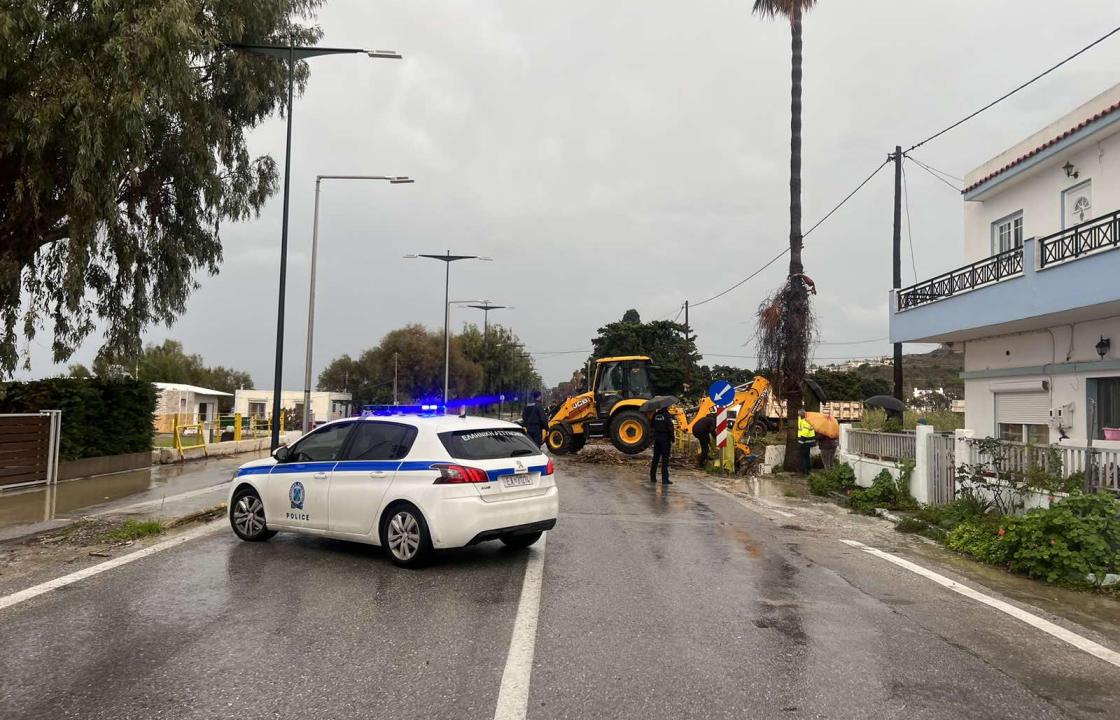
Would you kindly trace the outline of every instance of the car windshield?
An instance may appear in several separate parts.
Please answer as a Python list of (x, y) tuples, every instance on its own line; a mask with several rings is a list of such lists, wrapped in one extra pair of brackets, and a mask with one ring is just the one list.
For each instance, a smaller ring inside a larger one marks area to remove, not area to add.
[(453, 459), (480, 460), (509, 458), (540, 454), (541, 450), (521, 430), (509, 428), (482, 428), (484, 429), (466, 430), (440, 433), (439, 438)]

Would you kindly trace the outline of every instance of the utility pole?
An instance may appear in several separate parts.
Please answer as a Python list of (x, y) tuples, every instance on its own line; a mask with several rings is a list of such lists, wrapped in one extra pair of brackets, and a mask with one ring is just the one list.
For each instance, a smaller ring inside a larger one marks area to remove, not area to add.
[[(895, 303), (901, 286), (901, 203), (902, 181), (902, 165), (903, 155), (901, 146), (897, 146), (893, 155), (895, 174), (893, 228), (893, 256), (892, 260), (893, 274), (893, 287), (895, 291)], [(897, 400), (903, 401), (902, 343), (893, 343), (893, 372), (894, 396)]]
[(687, 299), (684, 304), (685, 330), (685, 346), (684, 348), (686, 364), (686, 374), (685, 383), (691, 393), (691, 358), (689, 350), (690, 329), (689, 324), (689, 303)]
[(393, 404), (398, 406), (398, 353), (394, 352), (393, 355), (394, 367), (393, 390)]

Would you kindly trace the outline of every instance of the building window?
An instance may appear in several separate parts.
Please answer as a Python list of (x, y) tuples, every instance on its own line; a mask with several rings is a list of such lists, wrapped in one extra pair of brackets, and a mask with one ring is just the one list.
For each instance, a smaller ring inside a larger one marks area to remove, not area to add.
[(265, 418), (267, 411), (265, 402), (249, 402), (248, 405), (250, 416), (258, 418)]
[(1101, 378), (1096, 380), (1097, 419), (1095, 439), (1104, 439), (1103, 428), (1120, 428), (1120, 378)]
[(1049, 426), (1045, 424), (999, 423), (999, 440), (1036, 445), (1049, 445)]
[(1063, 192), (1063, 229), (1074, 226), (1092, 219), (1092, 188), (1091, 181), (1086, 181)]
[(996, 221), (992, 224), (993, 242), (993, 252), (1000, 253), (1023, 247), (1023, 215), (1021, 211)]

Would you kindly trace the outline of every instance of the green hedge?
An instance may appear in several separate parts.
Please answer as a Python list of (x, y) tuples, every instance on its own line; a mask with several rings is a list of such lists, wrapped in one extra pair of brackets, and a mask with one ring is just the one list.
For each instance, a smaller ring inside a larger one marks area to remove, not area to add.
[(19, 413), (58, 410), (62, 411), (60, 458), (66, 460), (151, 451), (153, 437), (153, 416), (157, 401), (157, 390), (151, 383), (131, 379), (71, 378), (57, 378), (30, 382), (0, 383), (0, 413)]

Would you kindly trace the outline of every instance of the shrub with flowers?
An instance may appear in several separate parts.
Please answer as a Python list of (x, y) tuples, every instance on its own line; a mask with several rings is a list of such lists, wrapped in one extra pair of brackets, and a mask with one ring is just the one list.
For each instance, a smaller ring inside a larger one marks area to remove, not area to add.
[(1104, 493), (1085, 495), (1075, 493), (1047, 508), (1034, 509), (1021, 516), (992, 514), (972, 518), (955, 527), (947, 536), (946, 543), (949, 547), (983, 561), (1004, 566), (1011, 571), (1051, 582), (1080, 585), (1088, 582), (1087, 577), (1091, 574), (1100, 582), (1107, 574), (1120, 572), (1120, 499)]

